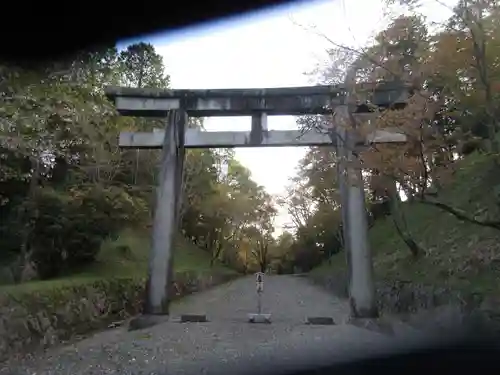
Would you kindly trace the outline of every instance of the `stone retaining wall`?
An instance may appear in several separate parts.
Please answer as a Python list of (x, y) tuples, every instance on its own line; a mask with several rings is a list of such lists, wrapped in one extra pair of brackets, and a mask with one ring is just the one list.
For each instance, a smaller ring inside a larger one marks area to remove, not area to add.
[[(431, 325), (442, 319), (456, 322), (460, 320), (465, 321), (474, 320), (474, 324), (486, 324), (496, 330), (500, 328), (500, 298), (492, 296), (485, 296), (477, 294), (467, 293), (442, 287), (397, 280), (384, 280), (376, 283), (377, 299), (380, 311), (386, 315), (396, 315), (400, 318), (410, 320), (421, 327)], [(309, 277), (312, 282), (323, 287), (340, 298), (348, 298), (347, 274), (340, 274), (326, 276), (310, 275)]]

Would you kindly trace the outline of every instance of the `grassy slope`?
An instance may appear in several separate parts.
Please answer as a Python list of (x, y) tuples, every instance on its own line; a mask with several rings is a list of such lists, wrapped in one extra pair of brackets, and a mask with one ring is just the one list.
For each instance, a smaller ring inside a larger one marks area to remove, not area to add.
[[(374, 257), (374, 268), (377, 279), (410, 281), (438, 286), (445, 286), (463, 291), (491, 295), (500, 291), (500, 231), (495, 230), (459, 221), (451, 215), (437, 208), (415, 204), (404, 206), (405, 216), (410, 230), (415, 238), (429, 253), (424, 257), (416, 260), (411, 257), (407, 248), (398, 236), (390, 218), (379, 220), (370, 231), (370, 240)], [(495, 205), (495, 187), (500, 185), (500, 169), (494, 167), (490, 159), (481, 155), (472, 155), (460, 162), (459, 168), (439, 199), (465, 211), (470, 214)], [(345, 255), (341, 253), (311, 272), (318, 274), (331, 273), (345, 268)]]
[[(120, 277), (145, 277), (147, 273), (150, 244), (149, 232), (129, 231), (125, 231), (115, 240), (105, 241), (96, 262), (89, 267), (77, 273), (57, 279), (45, 281), (33, 281), (17, 285), (0, 287), (0, 291), (35, 291), (44, 288), (56, 287), (76, 283), (91, 282), (96, 279)], [(179, 236), (174, 254), (174, 268), (176, 272), (190, 271), (201, 272), (235, 273), (236, 272), (218, 263), (210, 268), (210, 255), (197, 247), (189, 241)], [(127, 246), (130, 250), (125, 252), (120, 250), (120, 246)]]

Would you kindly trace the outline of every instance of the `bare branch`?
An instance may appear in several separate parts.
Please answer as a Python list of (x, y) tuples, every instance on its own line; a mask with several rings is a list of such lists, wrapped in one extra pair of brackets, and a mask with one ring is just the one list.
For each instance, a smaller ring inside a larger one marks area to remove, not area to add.
[(437, 201), (428, 199), (429, 198), (425, 198), (417, 201), (420, 203), (437, 207), (451, 214), (460, 220), (481, 226), (488, 227), (498, 230), (500, 230), (500, 221), (483, 220), (478, 220), (474, 218), (469, 216), (463, 211), (452, 207), (442, 202)]

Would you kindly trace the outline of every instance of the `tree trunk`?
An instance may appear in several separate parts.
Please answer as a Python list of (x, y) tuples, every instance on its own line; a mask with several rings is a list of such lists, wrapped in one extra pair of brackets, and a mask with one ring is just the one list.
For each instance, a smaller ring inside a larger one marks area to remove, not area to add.
[(216, 239), (214, 243), (214, 247), (212, 249), (212, 255), (210, 263), (210, 267), (212, 267), (215, 263), (215, 262), (219, 257), (222, 251), (223, 247), (222, 243), (220, 239), (221, 235), (222, 234), (218, 233), (216, 235)]
[[(21, 236), (22, 236), (20, 252), (17, 260), (15, 269), (13, 273), (14, 281), (18, 283), (22, 282), (24, 271), (29, 262), (30, 254), (29, 241), (29, 237), (31, 229), (28, 224), (27, 217), (30, 213), (30, 208), (24, 208), (21, 214), (21, 221), (25, 221)], [(40, 161), (37, 157), (33, 157), (31, 160), (32, 171), (26, 203), (30, 205), (34, 199), (38, 185), (40, 170)]]
[(398, 234), (403, 241), (407, 246), (411, 253), (414, 258), (418, 257), (421, 255), (425, 254), (425, 250), (419, 246), (417, 242), (413, 238), (410, 232), (407, 227), (407, 224), (405, 219), (404, 214), (400, 206), (400, 201), (398, 191), (394, 191), (389, 192), (389, 200), (392, 220), (396, 230)]

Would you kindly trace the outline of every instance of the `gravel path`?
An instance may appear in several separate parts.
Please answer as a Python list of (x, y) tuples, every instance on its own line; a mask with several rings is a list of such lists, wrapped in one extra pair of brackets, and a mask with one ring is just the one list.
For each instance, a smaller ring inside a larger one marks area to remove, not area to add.
[[(286, 367), (296, 367), (312, 361), (318, 363), (333, 356), (343, 357), (354, 354), (356, 350), (382, 348), (390, 339), (384, 335), (345, 324), (348, 314), (347, 304), (310, 283), (305, 278), (290, 276), (266, 276), (263, 303), (263, 312), (272, 314), (272, 324), (249, 324), (246, 320), (247, 313), (255, 312), (256, 306), (254, 277), (245, 277), (205, 292), (187, 297), (172, 305), (172, 319), (168, 322), (143, 330), (129, 332), (123, 327), (102, 332), (80, 342), (50, 351), (39, 359), (10, 365), (0, 369), (0, 374), (59, 375), (106, 374), (220, 374), (229, 371), (240, 374), (261, 371), (279, 362)], [(183, 313), (207, 313), (209, 323), (179, 323), (174, 319)], [(306, 316), (332, 316), (337, 325), (332, 326), (312, 326), (303, 324)]]

